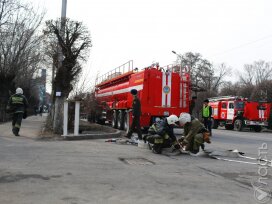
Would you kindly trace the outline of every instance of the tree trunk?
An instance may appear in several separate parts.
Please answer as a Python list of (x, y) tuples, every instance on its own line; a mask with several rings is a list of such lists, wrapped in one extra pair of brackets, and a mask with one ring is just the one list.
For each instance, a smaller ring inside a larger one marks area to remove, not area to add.
[(53, 132), (57, 134), (62, 134), (63, 128), (62, 130), (63, 126), (63, 108), (64, 102), (66, 97), (60, 96), (62, 97), (56, 97), (54, 107), (54, 115), (53, 128)]

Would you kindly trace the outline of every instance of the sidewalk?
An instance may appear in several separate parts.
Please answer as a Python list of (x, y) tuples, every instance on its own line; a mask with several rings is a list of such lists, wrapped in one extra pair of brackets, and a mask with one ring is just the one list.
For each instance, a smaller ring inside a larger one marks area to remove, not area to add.
[[(36, 115), (38, 116), (31, 116), (25, 119), (23, 119), (21, 127), (19, 134), (20, 134), (20, 137), (25, 137), (35, 139), (39, 136), (42, 129), (44, 127), (47, 116), (42, 116)], [(0, 125), (0, 137), (15, 137), (12, 132), (12, 127), (11, 122), (12, 121), (1, 124)]]
[[(75, 135), (71, 132), (66, 136), (62, 136), (62, 139), (71, 140), (97, 139), (106, 139), (120, 137), (121, 133), (121, 131), (112, 129), (112, 128), (104, 126), (102, 126), (94, 124), (93, 126), (94, 126), (91, 131), (84, 131), (80, 134), (79, 135)], [(35, 116), (31, 116), (26, 119), (23, 119), (21, 127), (19, 134), (20, 134), (20, 137), (24, 137), (33, 139), (37, 139), (40, 135), (42, 130), (45, 125), (47, 114), (45, 113), (42, 117), (39, 115)], [(12, 128), (11, 121), (6, 123), (0, 124), (0, 137), (15, 137), (12, 132)], [(82, 127), (83, 131), (84, 129), (84, 124)]]

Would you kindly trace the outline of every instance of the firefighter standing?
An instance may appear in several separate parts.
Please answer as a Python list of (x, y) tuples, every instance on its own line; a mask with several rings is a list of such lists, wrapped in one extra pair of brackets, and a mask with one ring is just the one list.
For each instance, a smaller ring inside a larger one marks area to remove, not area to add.
[(155, 153), (160, 154), (162, 150), (162, 148), (169, 148), (173, 146), (177, 149), (181, 148), (180, 147), (177, 142), (176, 136), (174, 135), (173, 128), (178, 125), (176, 124), (180, 121), (176, 115), (170, 115), (170, 116), (153, 124), (148, 130), (149, 134), (144, 137), (144, 140), (149, 142), (149, 143), (153, 145), (151, 150)]
[(43, 110), (43, 106), (42, 104), (39, 108), (40, 117), (41, 115), (42, 117)]
[(193, 96), (191, 102), (190, 101), (189, 112), (192, 116), (193, 115), (193, 111), (195, 107), (196, 99), (197, 101), (197, 96)]
[(181, 113), (179, 119), (180, 126), (184, 127), (184, 137), (181, 139), (179, 141), (185, 149), (187, 151), (189, 151), (195, 154), (199, 152), (199, 147), (201, 146), (204, 151), (204, 142), (210, 143), (209, 137), (209, 133), (204, 127), (202, 123), (197, 119), (191, 116), (190, 114), (186, 113)]
[(137, 96), (138, 91), (136, 89), (132, 89), (131, 91), (131, 95), (132, 93), (134, 100), (133, 98), (132, 107), (132, 119), (133, 117), (132, 123), (129, 130), (128, 134), (126, 136), (127, 138), (131, 138), (133, 132), (137, 132), (139, 141), (140, 140), (142, 140), (142, 136), (140, 123), (141, 109), (141, 104), (139, 98)]
[(212, 134), (212, 128), (211, 130), (212, 123), (211, 118), (212, 114), (212, 110), (211, 106), (208, 105), (209, 101), (207, 98), (206, 101), (205, 99), (203, 103), (202, 114), (203, 122), (206, 129), (208, 129), (210, 133), (211, 136)]
[(20, 136), (19, 133), (23, 117), (26, 117), (26, 110), (28, 106), (28, 102), (26, 98), (23, 94), (23, 90), (21, 88), (17, 88), (16, 90), (16, 94), (12, 95), (9, 99), (7, 109), (13, 114), (12, 119), (12, 131), (15, 136)]

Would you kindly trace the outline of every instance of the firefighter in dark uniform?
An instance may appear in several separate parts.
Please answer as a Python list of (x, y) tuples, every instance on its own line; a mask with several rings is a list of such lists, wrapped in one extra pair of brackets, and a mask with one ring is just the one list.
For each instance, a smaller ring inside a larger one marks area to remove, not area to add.
[(12, 131), (15, 136), (20, 136), (19, 133), (21, 125), (22, 119), (26, 117), (26, 110), (28, 106), (28, 102), (26, 98), (23, 94), (23, 90), (21, 88), (17, 88), (16, 90), (16, 94), (12, 95), (9, 99), (7, 108), (8, 112), (12, 113), (13, 114), (12, 121)]
[(212, 123), (211, 118), (212, 114), (212, 110), (211, 106), (208, 105), (209, 101), (207, 98), (206, 100), (204, 100), (203, 104), (202, 113), (203, 123), (206, 129), (208, 129), (210, 133), (211, 136), (212, 134), (212, 127), (211, 129)]
[(142, 135), (140, 123), (141, 109), (141, 104), (139, 98), (137, 96), (138, 91), (135, 89), (133, 89), (129, 92), (133, 95), (132, 110), (132, 119), (133, 117), (132, 123), (129, 130), (128, 134), (126, 136), (127, 138), (131, 138), (133, 132), (137, 132), (139, 141), (140, 140), (142, 140)]
[(193, 113), (195, 106), (197, 98), (197, 96), (193, 96), (191, 102), (190, 101), (189, 111), (190, 115), (193, 115)]
[(149, 135), (144, 136), (144, 141), (148, 141), (152, 146), (152, 151), (155, 153), (159, 154), (161, 153), (163, 148), (169, 148), (173, 146), (177, 149), (181, 148), (180, 147), (174, 134), (173, 129), (177, 124), (179, 121), (178, 117), (175, 115), (170, 115), (169, 117), (165, 118), (162, 120), (155, 123), (150, 127), (148, 131)]

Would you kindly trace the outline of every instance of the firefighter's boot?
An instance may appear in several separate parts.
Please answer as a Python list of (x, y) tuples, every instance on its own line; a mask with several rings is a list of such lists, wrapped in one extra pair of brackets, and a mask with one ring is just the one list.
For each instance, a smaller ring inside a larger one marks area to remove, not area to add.
[(201, 144), (200, 146), (203, 151), (205, 150), (205, 144)]
[(152, 148), (152, 152), (156, 154), (161, 154), (162, 150), (162, 145), (160, 144), (154, 144)]
[(14, 127), (12, 130), (13, 134), (16, 136), (20, 136), (19, 133), (19, 128)]

